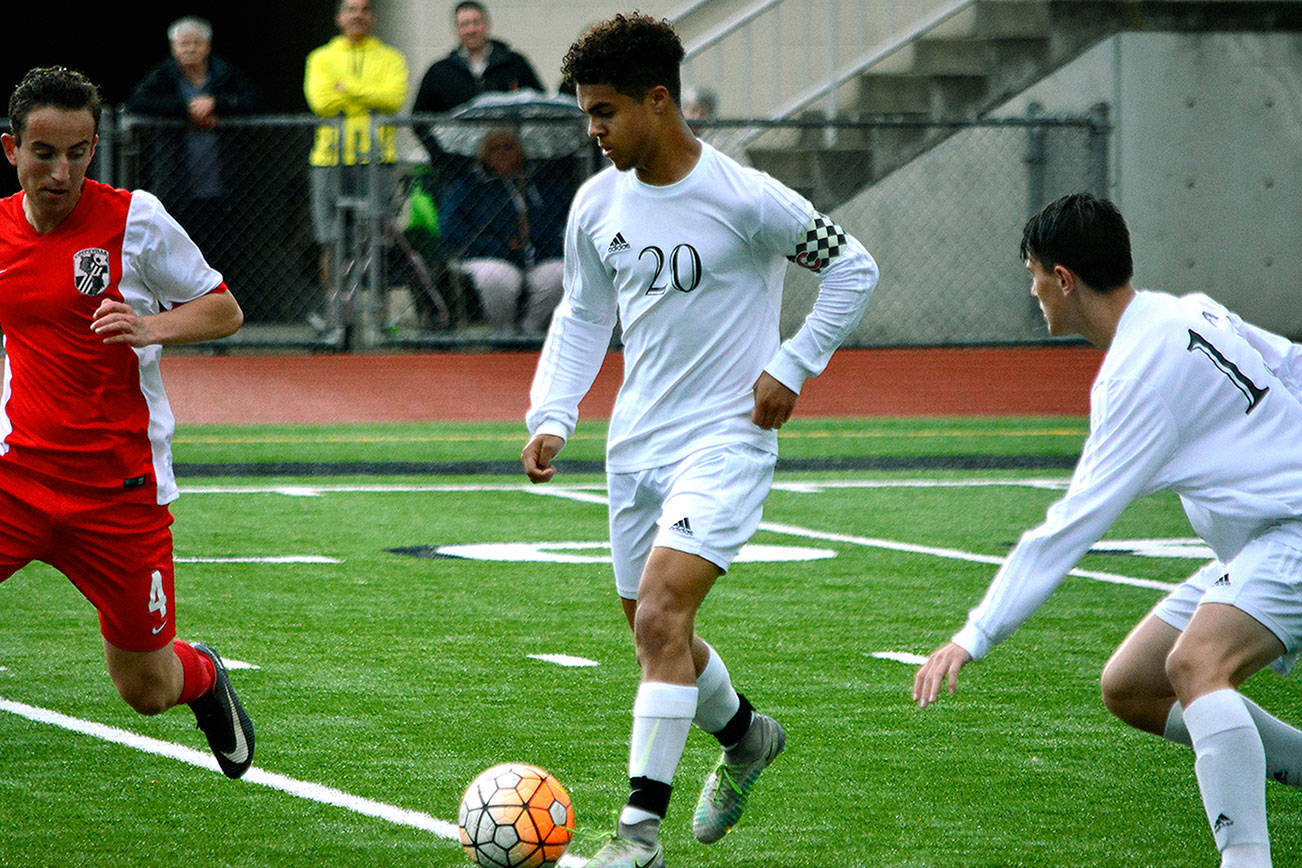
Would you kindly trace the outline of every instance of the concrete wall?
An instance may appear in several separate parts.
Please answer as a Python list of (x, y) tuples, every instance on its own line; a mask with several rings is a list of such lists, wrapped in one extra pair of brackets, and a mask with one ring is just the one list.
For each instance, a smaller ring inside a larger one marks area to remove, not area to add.
[(1131, 226), (1137, 285), (1174, 292), (1206, 291), (1250, 320), (1286, 334), (1302, 337), (1302, 35), (1231, 33), (1186, 34), (1124, 33), (1102, 44), (1075, 63), (1028, 91), (1007, 109), (1016, 114), (1033, 98), (1051, 111), (1079, 111), (1100, 100), (1110, 104), (1114, 126), (1112, 192)]
[[(1107, 103), (1114, 126), (1111, 142), (1111, 191), (1131, 226), (1137, 286), (1176, 293), (1207, 292), (1257, 324), (1302, 340), (1302, 37), (1294, 34), (1204, 34), (1126, 33), (1110, 38), (992, 114), (1022, 117), (1032, 101), (1043, 105), (1047, 115), (1084, 114), (1094, 103)], [(883, 279), (855, 339), (867, 343), (947, 343), (992, 340), (1041, 340), (1047, 337), (1027, 294), (1029, 281), (1015, 259), (1022, 226), (1029, 213), (1024, 133), (1005, 134), (995, 143), (985, 131), (963, 131), (836, 210), (837, 220), (861, 238), (882, 264)], [(797, 327), (817, 284), (793, 268), (788, 284), (793, 303), (784, 314), (784, 332)], [(1050, 172), (1049, 198), (1062, 194), (1076, 174), (1061, 166)], [(1065, 162), (1073, 146), (1061, 141), (1049, 150)]]

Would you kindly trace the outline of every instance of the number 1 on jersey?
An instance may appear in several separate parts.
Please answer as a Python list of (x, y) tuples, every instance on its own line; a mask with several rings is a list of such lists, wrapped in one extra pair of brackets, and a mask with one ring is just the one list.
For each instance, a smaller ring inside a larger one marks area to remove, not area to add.
[(1190, 329), (1187, 351), (1198, 351), (1203, 353), (1212, 363), (1217, 368), (1228, 377), (1231, 382), (1244, 396), (1249, 402), (1244, 414), (1251, 413), (1269, 391), (1269, 387), (1260, 387), (1240, 371), (1238, 367), (1200, 334)]

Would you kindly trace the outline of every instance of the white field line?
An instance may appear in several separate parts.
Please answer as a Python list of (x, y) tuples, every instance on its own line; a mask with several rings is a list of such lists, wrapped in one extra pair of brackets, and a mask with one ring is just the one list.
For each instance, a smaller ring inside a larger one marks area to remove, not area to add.
[[(455, 484), (384, 484), (288, 485), (206, 486), (183, 486), (180, 490), (182, 494), (221, 494), (228, 495), (273, 494), (302, 497), (315, 497), (336, 493), (446, 493), (469, 492), (503, 492), (525, 490), (533, 487), (528, 483), (478, 484), (473, 483)], [(568, 490), (604, 490), (604, 483), (567, 485)]]
[(247, 556), (225, 557), (174, 557), (174, 563), (195, 564), (338, 564), (343, 562), (336, 558), (319, 555), (286, 555), (282, 556)]
[[(366, 816), (432, 833), (437, 837), (460, 843), (458, 824), (422, 812), (403, 808), (347, 793), (339, 789), (251, 767), (240, 780), (246, 783), (260, 785), (311, 801), (342, 808)], [(188, 747), (133, 733), (114, 727), (65, 715), (54, 711), (0, 698), (0, 710), (31, 720), (191, 765), (221, 774), (214, 756)], [(578, 868), (585, 860), (566, 853), (557, 864), (566, 868)]]
[[(273, 494), (286, 496), (315, 497), (336, 493), (437, 493), (526, 491), (564, 497), (583, 491), (605, 492), (605, 483), (588, 483), (555, 485), (537, 485), (521, 482), (484, 484), (477, 483), (409, 484), (250, 485), (224, 486), (187, 485), (180, 488), (182, 494), (223, 494), (228, 495)], [(775, 481), (772, 486), (775, 490), (816, 493), (825, 489), (852, 488), (911, 488), (1024, 487), (1057, 490), (1065, 489), (1068, 481), (1064, 478), (952, 479), (780, 481)]]
[(908, 665), (920, 665), (926, 662), (928, 657), (924, 655), (908, 652), (879, 651), (866, 654), (870, 657), (902, 663)]
[[(998, 556), (976, 554), (955, 549), (927, 546), (882, 539), (839, 534), (794, 526), (762, 522), (760, 528), (771, 532), (903, 552), (928, 555), (936, 557), (1001, 566), (1005, 559)], [(1104, 582), (1165, 591), (1173, 590), (1176, 585), (1159, 581), (1130, 577), (1112, 573), (1074, 569), (1069, 571), (1068, 575)]]
[[(442, 838), (459, 840), (458, 828), (455, 824), (418, 811), (408, 810), (344, 792), (324, 785), (299, 780), (253, 767), (243, 776), (242, 781), (267, 787), (315, 802), (340, 807), (364, 815), (430, 832)], [(0, 709), (38, 723), (46, 724), (201, 768), (221, 774), (213, 755), (180, 745), (136, 734), (117, 728), (68, 716), (54, 711), (0, 698)]]
[[(978, 554), (955, 549), (929, 546), (875, 538), (855, 536), (762, 521), (758, 528), (771, 532), (807, 538), (937, 557), (999, 566), (1003, 564), (1004, 558), (998, 556)], [(1072, 569), (1068, 575), (1109, 583), (1167, 591), (1174, 590), (1175, 584), (1090, 570)], [(607, 498), (586, 492), (573, 492), (564, 488), (549, 489), (529, 489), (537, 493), (585, 502), (606, 504)]]

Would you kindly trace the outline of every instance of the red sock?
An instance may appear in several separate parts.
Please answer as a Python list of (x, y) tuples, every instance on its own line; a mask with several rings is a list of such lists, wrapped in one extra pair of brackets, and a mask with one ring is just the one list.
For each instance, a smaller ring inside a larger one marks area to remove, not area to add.
[(209, 691), (214, 684), (216, 675), (214, 664), (206, 655), (200, 653), (187, 643), (179, 639), (173, 641), (173, 648), (182, 665), (184, 674), (181, 695), (177, 704), (189, 704)]

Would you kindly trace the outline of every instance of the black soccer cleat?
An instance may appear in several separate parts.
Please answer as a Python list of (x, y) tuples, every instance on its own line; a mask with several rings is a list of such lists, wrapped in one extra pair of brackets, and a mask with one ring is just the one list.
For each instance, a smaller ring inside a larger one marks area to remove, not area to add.
[(244, 710), (230, 684), (225, 666), (215, 650), (201, 643), (194, 643), (193, 648), (213, 661), (216, 675), (213, 687), (206, 693), (189, 704), (196, 717), (197, 725), (204, 733), (222, 772), (232, 779), (240, 778), (251, 765), (254, 747), (254, 728), (250, 718)]

